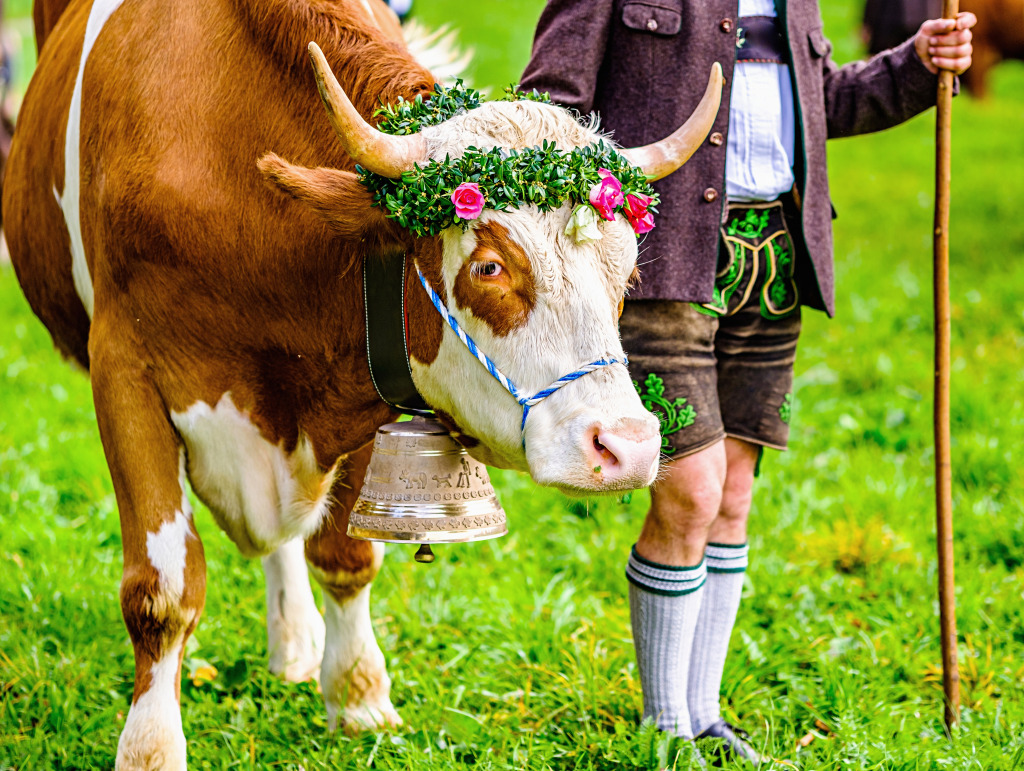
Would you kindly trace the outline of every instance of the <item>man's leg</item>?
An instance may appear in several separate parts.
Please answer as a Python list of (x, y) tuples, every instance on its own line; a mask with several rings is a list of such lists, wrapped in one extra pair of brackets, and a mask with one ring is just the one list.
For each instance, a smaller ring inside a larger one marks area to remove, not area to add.
[(695, 736), (722, 738), (721, 754), (760, 763), (760, 758), (745, 740), (745, 735), (720, 718), (720, 687), (730, 639), (740, 601), (747, 560), (747, 526), (754, 476), (761, 447), (784, 449), (788, 441), (794, 359), (801, 325), (792, 267), (793, 246), (786, 233), (781, 207), (764, 205), (730, 210), (731, 221), (747, 221), (751, 214), (766, 221), (765, 234), (774, 233), (769, 240), (748, 244), (749, 265), (758, 267), (752, 290), (738, 307), (720, 319), (715, 341), (719, 403), (726, 440), (727, 472), (720, 514), (710, 528), (706, 561), (709, 572), (702, 609), (696, 632), (688, 683), (688, 700)]
[(686, 694), (693, 635), (700, 609), (706, 572), (703, 558), (708, 529), (720, 510), (726, 473), (725, 434), (718, 399), (715, 339), (719, 319), (700, 312), (689, 303), (666, 301), (627, 302), (620, 323), (624, 348), (630, 353), (630, 368), (644, 404), (661, 419), (665, 451), (673, 458), (662, 466), (661, 476), (652, 489), (651, 506), (627, 567), (632, 625), (644, 702), (644, 716), (654, 718), (660, 728), (691, 739), (693, 735)]
[(739, 606), (748, 559), (747, 522), (751, 503), (754, 474), (760, 451), (760, 447), (741, 440), (726, 438), (727, 473), (719, 515), (711, 525), (705, 557), (708, 574), (702, 606), (695, 633), (687, 691), (693, 732), (696, 737), (710, 729), (713, 735), (720, 720), (720, 688), (730, 640)]
[(659, 728), (687, 738), (694, 737), (686, 693), (694, 632), (700, 612), (705, 577), (704, 548), (709, 527), (720, 510), (726, 473), (726, 455), (723, 442), (718, 441), (711, 446), (670, 463), (652, 491), (652, 504), (646, 518), (640, 538), (629, 559), (627, 575), (630, 581), (630, 602), (632, 626), (644, 700), (644, 717), (653, 717)]

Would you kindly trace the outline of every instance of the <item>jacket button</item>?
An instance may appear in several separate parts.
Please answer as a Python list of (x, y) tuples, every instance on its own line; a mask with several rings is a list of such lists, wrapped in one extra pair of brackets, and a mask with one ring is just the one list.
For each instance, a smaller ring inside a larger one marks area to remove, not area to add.
[(658, 28), (658, 23), (656, 19), (652, 18), (646, 22), (646, 28), (650, 31), (656, 31)]
[(718, 191), (713, 188), (707, 188), (703, 194), (705, 201), (709, 202), (713, 202), (717, 200), (719, 195)]
[(729, 33), (733, 31), (734, 25), (733, 20), (729, 18), (724, 18), (720, 23), (720, 28), (723, 33)]
[(723, 134), (719, 132), (713, 132), (709, 137), (709, 143), (715, 146), (720, 146), (723, 144), (724, 140)]

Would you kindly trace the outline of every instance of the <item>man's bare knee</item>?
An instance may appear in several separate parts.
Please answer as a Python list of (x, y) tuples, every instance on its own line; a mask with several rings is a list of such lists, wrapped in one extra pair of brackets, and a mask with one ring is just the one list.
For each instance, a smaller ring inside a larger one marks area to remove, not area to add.
[(675, 486), (655, 491), (651, 515), (659, 519), (665, 528), (681, 532), (707, 527), (719, 513), (723, 499), (723, 492), (720, 481), (712, 474), (699, 477), (690, 476), (684, 485)]
[(761, 448), (745, 441), (729, 438), (725, 443), (727, 469), (718, 516), (710, 530), (709, 541), (724, 543), (743, 543), (746, 539), (746, 529), (752, 502), (754, 476)]
[(720, 512), (726, 467), (726, 461), (722, 442), (672, 463), (652, 491), (652, 505), (645, 522), (638, 546), (641, 555), (653, 561), (674, 565), (697, 564), (702, 557), (709, 527)]
[(722, 493), (719, 514), (721, 518), (735, 523), (747, 521), (750, 512), (752, 501), (752, 480), (738, 480), (727, 484)]

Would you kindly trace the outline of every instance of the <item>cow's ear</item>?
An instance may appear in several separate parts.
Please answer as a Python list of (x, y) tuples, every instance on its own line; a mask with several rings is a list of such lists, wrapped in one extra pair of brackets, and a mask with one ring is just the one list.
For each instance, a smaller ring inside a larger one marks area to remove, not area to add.
[(257, 164), (260, 171), (271, 186), (308, 206), (324, 220), (334, 231), (347, 240), (376, 242), (380, 247), (409, 243), (412, 239), (397, 223), (386, 218), (381, 209), (372, 206), (372, 195), (354, 173), (325, 167), (311, 168), (294, 165), (271, 153), (262, 157)]

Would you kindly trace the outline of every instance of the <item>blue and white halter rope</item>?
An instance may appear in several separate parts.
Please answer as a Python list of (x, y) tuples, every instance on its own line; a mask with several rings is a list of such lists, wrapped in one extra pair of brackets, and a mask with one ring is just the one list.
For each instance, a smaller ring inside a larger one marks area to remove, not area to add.
[(526, 420), (531, 408), (544, 399), (553, 394), (568, 384), (593, 371), (605, 366), (628, 363), (627, 359), (602, 358), (585, 365), (574, 371), (561, 377), (549, 386), (531, 396), (524, 396), (516, 386), (477, 345), (449, 312), (441, 298), (432, 288), (417, 266), (417, 273), (421, 283), (438, 312), (469, 350), (501, 385), (512, 395), (523, 408), (521, 430), (525, 431)]

